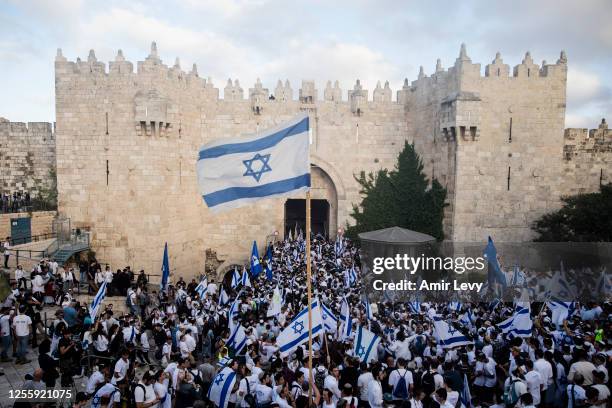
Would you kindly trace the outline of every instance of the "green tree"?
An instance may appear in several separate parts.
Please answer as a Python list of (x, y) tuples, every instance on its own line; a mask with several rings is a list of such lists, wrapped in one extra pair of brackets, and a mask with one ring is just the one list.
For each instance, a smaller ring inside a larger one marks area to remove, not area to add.
[(406, 142), (404, 148), (400, 153), (394, 170), (390, 171), (383, 169), (375, 173), (366, 174), (363, 170), (355, 179), (359, 183), (362, 200), (359, 205), (353, 203), (353, 210), (351, 215), (355, 220), (355, 226), (347, 226), (347, 236), (354, 239), (361, 232), (396, 226), (407, 228), (434, 236), (439, 240), (443, 239), (443, 228), (442, 224), (446, 197), (446, 191), (436, 179), (430, 183), (423, 171), (423, 163), (412, 145)]
[(574, 195), (562, 198), (564, 204), (560, 210), (545, 215), (534, 222), (532, 229), (540, 235), (534, 241), (547, 242), (612, 242), (612, 184), (601, 186), (600, 191), (592, 193)]

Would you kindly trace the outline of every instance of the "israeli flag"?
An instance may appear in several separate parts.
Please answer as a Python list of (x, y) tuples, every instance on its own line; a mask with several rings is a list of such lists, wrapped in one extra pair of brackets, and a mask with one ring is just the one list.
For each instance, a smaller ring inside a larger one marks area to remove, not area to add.
[(160, 290), (162, 291), (166, 291), (167, 289), (170, 272), (169, 263), (168, 246), (166, 241), (163, 254), (162, 268), (162, 277), (160, 286)]
[(575, 296), (573, 288), (569, 283), (562, 268), (562, 271), (556, 271), (552, 277), (549, 282), (548, 289), (546, 295), (551, 299), (556, 301), (565, 302), (573, 300)]
[(232, 358), (228, 356), (222, 358), (217, 362), (217, 366), (220, 367), (224, 367), (229, 364), (232, 360)]
[(233, 289), (237, 287), (241, 282), (241, 274), (238, 272), (236, 267), (234, 267), (233, 274), (232, 273), (231, 288)]
[(251, 258), (251, 268), (250, 266), (251, 273), (253, 277), (257, 277), (262, 271), (262, 266), (260, 263), (256, 240), (253, 243)]
[(201, 280), (199, 284), (196, 286), (195, 291), (198, 295), (200, 299), (204, 299), (205, 296), (208, 290), (208, 281), (206, 276), (204, 276)]
[(380, 342), (380, 337), (362, 326), (359, 326), (356, 332), (356, 340), (354, 346), (354, 355), (359, 357), (360, 361), (368, 363), (373, 360), (377, 360), (377, 347)]
[(574, 302), (550, 301), (545, 304), (552, 311), (551, 319), (552, 323), (558, 326), (563, 326), (563, 321), (567, 319), (572, 315), (575, 310), (575, 306)]
[(488, 243), (484, 251), (484, 257), (487, 259), (489, 267), (488, 268), (488, 278), (489, 286), (493, 286), (493, 282), (498, 282), (504, 290), (506, 288), (507, 284), (505, 275), (502, 271), (497, 258), (497, 251), (495, 246), (491, 237), (489, 235), (488, 239)]
[(89, 308), (89, 313), (93, 323), (95, 323), (96, 318), (99, 308), (104, 300), (106, 293), (107, 282), (105, 280), (100, 287)]
[(219, 408), (227, 408), (229, 401), (236, 379), (236, 374), (230, 367), (225, 367), (214, 378), (210, 386), (207, 397), (211, 401)]
[(325, 331), (334, 333), (335, 335), (337, 332), (338, 324), (338, 320), (330, 309), (323, 303), (321, 303), (321, 316), (323, 324), (325, 328)]
[(457, 301), (451, 301), (448, 306), (450, 311), (453, 312), (459, 313), (461, 311), (462, 307), (462, 306), (461, 302)]
[(350, 308), (348, 302), (344, 296), (342, 303), (341, 310), (342, 329), (341, 336), (342, 341), (351, 337), (352, 329), (352, 318), (350, 312)]
[(370, 304), (367, 298), (364, 298), (362, 302), (364, 306), (365, 310), (366, 317), (368, 320), (372, 320), (373, 319), (373, 315)]
[(459, 331), (451, 325), (448, 324), (442, 317), (438, 315), (434, 315), (432, 318), (434, 323), (434, 327), (439, 340), (440, 345), (444, 348), (450, 348), (467, 345), (468, 344), (473, 344), (473, 342), (471, 341)]
[(357, 274), (355, 269), (354, 266), (352, 266), (348, 273), (348, 286), (351, 287), (357, 282)]
[(234, 354), (239, 354), (246, 345), (247, 338), (243, 325), (239, 324), (233, 329), (227, 344), (228, 347), (234, 350)]
[(232, 138), (226, 138), (209, 143), (200, 148), (197, 169), (199, 189), (208, 208), (214, 211), (219, 211), (243, 206), (261, 199), (286, 195), (308, 190), (310, 186), (309, 137), (309, 117), (305, 114), (300, 114), (291, 120), (276, 127), (254, 135)]
[(223, 286), (221, 289), (221, 291), (219, 297), (219, 305), (223, 306), (227, 304), (229, 301), (229, 297), (226, 292)]
[(460, 399), (465, 408), (472, 408), (472, 399), (467, 376), (464, 372), (463, 387), (463, 388), (460, 393)]
[(514, 337), (530, 337), (532, 332), (533, 323), (531, 320), (529, 309), (523, 308), (519, 306), (515, 311), (514, 315), (507, 319), (497, 325), (500, 330), (511, 338)]
[(461, 316), (459, 322), (463, 325), (470, 328), (473, 326), (474, 320), (472, 312), (470, 308), (468, 308), (466, 312)]
[(228, 321), (231, 329), (233, 325), (234, 318), (238, 316), (239, 312), (239, 302), (240, 304), (239, 296), (237, 296), (235, 300), (230, 307), (229, 311), (228, 312)]
[[(292, 353), (302, 344), (308, 341), (309, 331), (308, 307), (305, 307), (287, 326), (279, 335), (277, 338), (277, 344), (280, 350), (281, 356), (284, 357)], [(319, 302), (316, 300), (311, 304), (312, 322), (312, 334), (313, 338), (323, 330), (323, 324), (321, 318), (321, 311), (319, 306)]]
[(244, 268), (243, 271), (241, 278), (241, 283), (243, 286), (244, 287), (252, 287), (246, 268)]

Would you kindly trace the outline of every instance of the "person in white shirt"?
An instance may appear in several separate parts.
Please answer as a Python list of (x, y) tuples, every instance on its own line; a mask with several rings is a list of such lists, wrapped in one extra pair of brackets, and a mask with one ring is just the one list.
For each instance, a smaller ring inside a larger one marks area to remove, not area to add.
[(386, 373), (382, 368), (377, 366), (372, 371), (373, 379), (368, 386), (368, 403), (371, 408), (383, 408), (383, 394), (381, 382), (384, 380)]
[[(592, 404), (593, 408), (607, 408), (610, 398), (610, 390), (606, 384), (605, 373), (601, 371), (596, 371), (593, 373), (594, 377), (594, 384), (590, 388), (586, 390), (587, 397)], [(595, 397), (595, 390), (597, 395)]]
[(164, 370), (159, 370), (155, 376), (157, 380), (153, 385), (156, 396), (159, 398), (159, 408), (172, 408), (172, 399), (169, 390), (169, 374), (163, 371)]
[(148, 371), (143, 374), (142, 379), (134, 388), (134, 399), (136, 403), (136, 408), (152, 408), (150, 407), (158, 408), (160, 399), (155, 392), (153, 385), (155, 381), (154, 374)]
[(454, 408), (454, 405), (447, 401), (447, 392), (445, 388), (441, 388), (437, 390), (436, 390), (435, 394), (435, 398), (434, 398), (439, 405), (440, 408)]
[[(535, 370), (539, 373), (542, 379), (542, 391), (543, 395), (546, 395), (549, 386), (552, 386), (554, 380), (553, 377), (553, 371), (551, 363), (544, 358), (544, 353), (540, 348), (535, 351), (536, 360), (533, 365)], [(542, 398), (542, 401), (546, 401), (546, 398)]]
[(29, 337), (32, 329), (32, 321), (30, 317), (25, 314), (25, 307), (21, 304), (18, 315), (14, 317), (12, 325), (15, 331), (15, 334), (17, 338), (17, 355), (16, 364), (24, 364), (30, 362), (26, 357)]
[(18, 265), (15, 271), (15, 282), (16, 280), (18, 286), (16, 287), (21, 288), (23, 285), (23, 289), (26, 290), (27, 288), (27, 281), (25, 277), (25, 273), (21, 265)]
[(107, 383), (100, 388), (99, 388), (92, 398), (91, 408), (102, 408), (103, 406), (106, 408), (112, 408), (114, 404), (120, 405), (119, 404), (121, 400), (121, 395), (120, 391), (117, 387), (110, 383)]
[(527, 387), (528, 392), (532, 395), (534, 404), (539, 406), (541, 399), (541, 392), (543, 388), (543, 378), (538, 372), (534, 370), (534, 363), (530, 360), (525, 360), (525, 366), (527, 370), (525, 374), (525, 380)]
[(117, 361), (114, 367), (113, 376), (111, 382), (113, 385), (122, 384), (126, 381), (126, 376), (130, 365), (129, 358), (129, 352), (126, 348), (122, 352), (121, 358)]
[(12, 340), (11, 321), (13, 313), (10, 308), (4, 307), (0, 312), (0, 336), (2, 344), (2, 350), (0, 356), (0, 362), (9, 362), (13, 360), (8, 357), (9, 350), (12, 349)]
[(4, 255), (4, 268), (8, 270), (8, 264), (10, 256), (10, 251), (9, 253), (10, 245), (10, 237), (6, 237), (5, 241), (1, 243), (0, 248), (0, 253), (1, 251)]
[[(389, 385), (391, 386), (394, 399), (407, 399), (409, 396), (414, 384), (412, 373), (405, 368), (406, 362), (402, 357), (397, 360), (397, 369), (393, 370), (389, 375)], [(405, 394), (406, 395), (402, 396), (397, 393), (401, 391), (398, 386), (403, 378), (405, 385)]]
[(582, 404), (586, 399), (586, 391), (583, 387), (584, 379), (581, 374), (578, 373), (573, 376), (573, 384), (569, 384), (567, 387), (567, 408), (574, 408), (578, 406), (582, 406)]
[(99, 385), (105, 383), (105, 375), (108, 371), (108, 367), (104, 367), (101, 371), (95, 367), (93, 372), (89, 378), (86, 387), (86, 391), (89, 396), (93, 396), (96, 389)]
[(341, 392), (338, 385), (338, 382), (340, 374), (339, 368), (336, 366), (334, 366), (331, 371), (329, 375), (325, 378), (324, 383), (324, 389), (327, 389), (331, 391), (333, 395), (333, 401), (335, 405), (341, 397)]
[(258, 404), (264, 405), (268, 404), (272, 402), (273, 391), (271, 385), (271, 378), (269, 374), (263, 372), (259, 374), (259, 383), (255, 385), (255, 390), (254, 390)]
[(362, 404), (367, 405), (368, 397), (368, 385), (374, 378), (372, 374), (368, 369), (366, 361), (360, 364), (361, 373), (358, 378), (357, 383), (359, 390), (359, 398)]

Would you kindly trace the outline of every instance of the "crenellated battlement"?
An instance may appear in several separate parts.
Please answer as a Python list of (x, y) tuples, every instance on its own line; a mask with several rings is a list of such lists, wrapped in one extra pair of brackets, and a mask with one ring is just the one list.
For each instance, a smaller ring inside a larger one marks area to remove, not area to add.
[(604, 118), (596, 129), (578, 128), (566, 128), (564, 134), (564, 158), (567, 160), (573, 160), (577, 155), (584, 154), (612, 153), (612, 130), (608, 128), (608, 124)]

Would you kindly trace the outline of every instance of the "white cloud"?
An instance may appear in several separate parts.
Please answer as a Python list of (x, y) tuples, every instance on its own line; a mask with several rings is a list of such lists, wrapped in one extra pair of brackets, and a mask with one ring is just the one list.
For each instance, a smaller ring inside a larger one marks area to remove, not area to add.
[(579, 106), (597, 99), (605, 94), (605, 89), (598, 75), (584, 70), (578, 67), (569, 65), (568, 69), (567, 86), (567, 98), (569, 103), (575, 106)]

